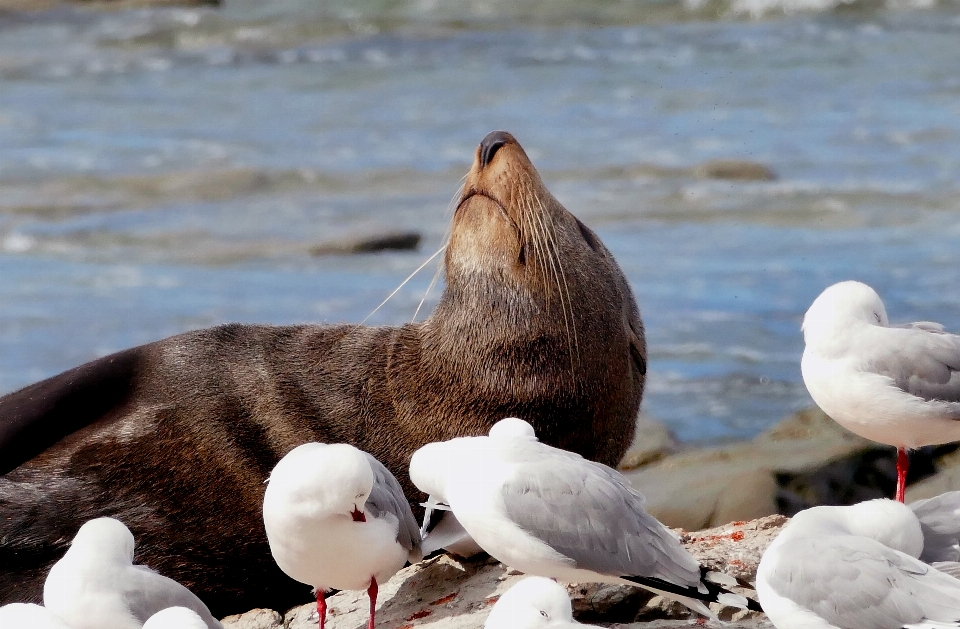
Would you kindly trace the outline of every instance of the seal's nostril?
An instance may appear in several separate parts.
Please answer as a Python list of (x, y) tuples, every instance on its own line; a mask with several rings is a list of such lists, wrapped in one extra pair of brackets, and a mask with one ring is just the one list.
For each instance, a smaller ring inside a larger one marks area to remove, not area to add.
[(480, 164), (481, 168), (486, 167), (490, 162), (498, 150), (507, 143), (510, 137), (505, 131), (495, 131), (488, 134), (480, 143)]

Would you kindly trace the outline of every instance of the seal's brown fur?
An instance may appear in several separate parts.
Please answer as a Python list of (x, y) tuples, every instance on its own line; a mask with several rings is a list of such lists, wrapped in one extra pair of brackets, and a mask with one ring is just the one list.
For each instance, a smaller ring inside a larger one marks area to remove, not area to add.
[(597, 237), (548, 192), (524, 152), (511, 136), (499, 132), (485, 138), (466, 180), (446, 253), (446, 287), (437, 309), (425, 322), (397, 327), (228, 325), (179, 335), (90, 363), (0, 399), (0, 479), (0, 603), (38, 599), (45, 575), (84, 520), (111, 515), (126, 523), (138, 539), (138, 560), (186, 584), (219, 616), (261, 606), (282, 610), (309, 599), (307, 589), (288, 580), (271, 560), (262, 524), (263, 482), (281, 456), (305, 441), (349, 442), (373, 454), (395, 472), (413, 501), (419, 499), (409, 482), (406, 469), (412, 452), (426, 442), (482, 433), (505, 415), (529, 419), (543, 441), (614, 466), (630, 443), (644, 382), (645, 348), (642, 324), (630, 290), (615, 261)]

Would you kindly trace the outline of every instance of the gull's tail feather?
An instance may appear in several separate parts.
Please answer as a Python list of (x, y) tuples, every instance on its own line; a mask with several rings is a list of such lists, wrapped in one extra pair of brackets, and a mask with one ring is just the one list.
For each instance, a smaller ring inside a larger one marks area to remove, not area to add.
[(754, 611), (764, 611), (759, 603), (751, 598), (732, 592), (713, 581), (716, 580), (728, 581), (717, 577), (718, 573), (708, 572), (703, 568), (702, 588), (682, 586), (657, 578), (633, 576), (624, 576), (623, 579), (678, 600), (692, 610), (711, 618), (717, 618), (705, 604), (712, 602), (717, 602), (723, 605), (737, 607)]

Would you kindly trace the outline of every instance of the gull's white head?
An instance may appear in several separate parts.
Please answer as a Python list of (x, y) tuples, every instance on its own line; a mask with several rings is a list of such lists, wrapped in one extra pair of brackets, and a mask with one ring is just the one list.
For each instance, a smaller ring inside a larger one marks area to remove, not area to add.
[(911, 508), (899, 501), (888, 499), (874, 499), (849, 506), (839, 507), (849, 531), (853, 534), (872, 538), (889, 547), (919, 559), (923, 549), (923, 534), (919, 520)]
[(534, 429), (529, 423), (524, 420), (514, 417), (509, 417), (501, 420), (492, 426), (489, 432), (489, 436), (495, 438), (522, 438), (536, 441), (537, 439)]
[(207, 625), (197, 613), (190, 609), (183, 607), (170, 607), (154, 614), (143, 624), (143, 629), (207, 629)]
[(416, 487), (436, 500), (441, 501), (446, 501), (445, 478), (445, 470), (455, 469), (457, 456), (455, 444), (456, 440), (441, 442), (435, 442), (424, 445), (413, 453), (410, 461), (409, 472), (411, 480)]
[(826, 535), (853, 535), (871, 538), (888, 547), (918, 558), (923, 550), (923, 535), (918, 518), (909, 507), (897, 501), (888, 499), (875, 499), (847, 506), (821, 506), (809, 508), (796, 514), (784, 529), (777, 541), (798, 538), (820, 537)]
[(71, 629), (68, 625), (51, 611), (44, 607), (35, 604), (13, 603), (0, 607), (0, 626), (4, 629), (58, 629)]
[(81, 559), (86, 563), (100, 564), (107, 563), (118, 565), (131, 565), (133, 561), (135, 543), (133, 535), (123, 523), (113, 518), (104, 517), (91, 520), (82, 525), (75, 536), (65, 557), (74, 560)]
[(806, 313), (801, 327), (807, 344), (844, 331), (852, 325), (863, 324), (878, 326), (888, 326), (888, 320), (884, 305), (877, 293), (868, 285), (855, 281), (845, 281), (833, 285), (824, 290), (814, 301)]
[(528, 577), (519, 582), (499, 598), (484, 625), (484, 629), (542, 629), (577, 624), (572, 615), (572, 606), (566, 589), (550, 579), (542, 577)]
[(295, 513), (307, 517), (323, 517), (335, 515), (348, 515), (356, 519), (361, 519), (366, 501), (373, 487), (374, 475), (366, 454), (349, 444), (333, 444), (307, 443), (297, 447), (281, 459), (270, 474), (264, 498), (264, 513)]

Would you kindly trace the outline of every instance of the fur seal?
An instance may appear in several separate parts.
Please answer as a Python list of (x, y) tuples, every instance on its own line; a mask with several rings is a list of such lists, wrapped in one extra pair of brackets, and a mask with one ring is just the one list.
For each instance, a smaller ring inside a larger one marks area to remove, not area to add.
[(0, 398), (0, 590), (0, 603), (38, 600), (47, 571), (85, 520), (111, 516), (124, 522), (140, 541), (137, 559), (195, 591), (217, 617), (258, 607), (282, 610), (311, 599), (305, 587), (288, 579), (272, 561), (261, 519), (264, 482), (273, 466), (292, 448), (309, 441), (350, 443), (378, 458), (398, 477), (412, 503), (420, 498), (408, 477), (409, 456), (424, 443), (486, 433), (497, 420), (513, 415), (530, 421), (542, 441), (609, 465), (618, 463), (632, 439), (646, 373), (646, 347), (639, 311), (622, 272), (599, 238), (551, 195), (516, 139), (504, 132), (493, 132), (482, 140), (460, 195), (445, 256), (446, 288), (433, 314), (422, 323), (390, 327), (231, 324), (182, 334), (96, 360)]

